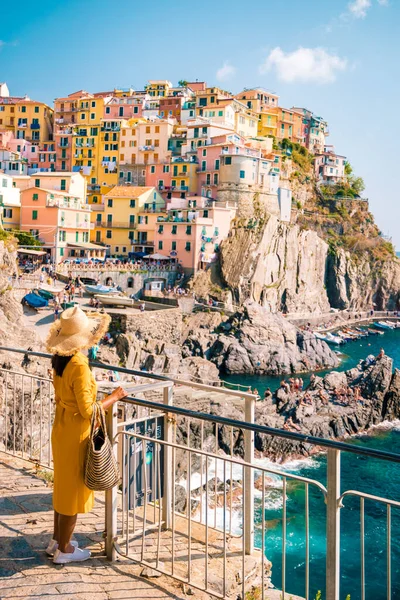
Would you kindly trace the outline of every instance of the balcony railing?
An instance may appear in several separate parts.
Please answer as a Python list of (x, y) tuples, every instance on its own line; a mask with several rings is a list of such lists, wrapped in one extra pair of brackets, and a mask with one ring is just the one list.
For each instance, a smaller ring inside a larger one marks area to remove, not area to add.
[(71, 145), (70, 144), (69, 142), (65, 142), (63, 143), (59, 143), (57, 144), (59, 148), (67, 148)]
[[(358, 479), (356, 460), (352, 477), (353, 489), (341, 490), (341, 456), (358, 458), (360, 464), (369, 461), (384, 473), (390, 463), (400, 463), (400, 454), (269, 427), (255, 423), (256, 397), (245, 386), (227, 387), (223, 381), (197, 381), (180, 379), (176, 376), (129, 369), (120, 366), (93, 362), (91, 366), (97, 371), (118, 372), (129, 395), (107, 412), (108, 433), (120, 466), (121, 484), (106, 492), (106, 555), (113, 562), (119, 554), (215, 598), (250, 597), (253, 575), (258, 577), (257, 597), (267, 599), (269, 595), (268, 543), (277, 527), (281, 553), (275, 557), (273, 569), (280, 569), (280, 591), (276, 590), (276, 597), (291, 598), (294, 581), (302, 581), (302, 596), (309, 600), (317, 593), (311, 587), (314, 574), (325, 581), (324, 600), (338, 600), (349, 584), (360, 592), (356, 597), (389, 600), (396, 597), (398, 577), (394, 560), (399, 530), (398, 513), (400, 502), (385, 498), (377, 488), (365, 493), (365, 482)], [(55, 408), (54, 393), (51, 379), (3, 366), (0, 375), (4, 390), (0, 416), (2, 424), (0, 449), (7, 454), (52, 468), (51, 427)], [(277, 465), (255, 460), (255, 447), (266, 447), (275, 439), (283, 444), (290, 442), (326, 452), (326, 467), (320, 476), (324, 481), (298, 475)], [(238, 419), (187, 409), (187, 402), (174, 405), (175, 398), (196, 398), (192, 405), (221, 401), (234, 404)], [(379, 562), (382, 578), (379, 595), (369, 593), (369, 586), (376, 583), (368, 574), (368, 566)], [(265, 516), (272, 489), (280, 505), (280, 516), (271, 524)], [(39, 357), (50, 365), (51, 355), (23, 349), (0, 347), (2, 352)], [(326, 544), (326, 558), (315, 554), (317, 521), (314, 510), (318, 511), (321, 546)], [(99, 392), (108, 394), (117, 384), (103, 382), (99, 376)], [(354, 549), (340, 562), (340, 551), (351, 539)], [(302, 533), (296, 536), (289, 532), (292, 521), (302, 523)], [(345, 571), (350, 560), (354, 576), (351, 582)], [(352, 527), (340, 527), (343, 516)], [(384, 532), (378, 544), (375, 536), (378, 531)], [(117, 569), (125, 570), (123, 561)]]
[(113, 126), (103, 126), (101, 127), (101, 131), (106, 132), (116, 132), (120, 131), (120, 125), (117, 125)]
[(92, 191), (97, 192), (95, 191), (100, 191), (101, 187), (99, 184), (88, 184), (87, 187), (88, 191)]
[(147, 151), (151, 151), (155, 150), (155, 146), (153, 145), (142, 145), (144, 146), (139, 146), (139, 150), (143, 152)]
[(107, 221), (103, 221), (101, 222), (96, 222), (96, 226), (111, 229), (132, 229), (132, 231), (135, 227), (135, 224), (128, 222), (117, 222), (113, 221), (111, 222)]

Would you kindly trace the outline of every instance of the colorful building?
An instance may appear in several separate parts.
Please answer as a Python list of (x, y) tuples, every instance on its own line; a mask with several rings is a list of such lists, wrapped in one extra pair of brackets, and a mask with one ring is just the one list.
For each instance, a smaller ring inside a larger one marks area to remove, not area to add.
[(20, 210), (21, 206), (20, 195), (20, 190), (13, 185), (13, 179), (11, 176), (4, 173), (0, 173), (0, 206), (2, 210), (1, 217), (1, 221), (4, 229), (8, 231), (16, 230), (20, 228)]
[(25, 157), (24, 159), (19, 152), (14, 152), (6, 148), (0, 148), (0, 170), (9, 175), (28, 175), (28, 161)]
[(155, 245), (142, 233), (138, 237), (137, 227), (139, 213), (144, 210), (149, 210), (153, 212), (160, 212), (165, 206), (164, 199), (154, 187), (139, 187), (118, 185), (104, 195), (102, 204), (93, 205), (94, 226), (93, 230), (95, 242), (105, 244), (109, 249), (109, 254), (126, 256), (134, 250), (135, 245), (140, 244), (144, 248), (143, 252), (151, 252)]
[(93, 246), (90, 242), (90, 208), (85, 199), (85, 179), (79, 174), (41, 173), (36, 177), (22, 180), (21, 199), (21, 230), (28, 231), (42, 242), (44, 247), (51, 256), (53, 261), (57, 263), (67, 258), (79, 256), (90, 257), (102, 257), (105, 253), (104, 249)]
[(167, 216), (160, 216), (157, 220), (157, 228), (155, 232), (155, 251), (176, 259), (186, 274), (194, 274), (200, 269), (204, 268), (217, 259), (220, 244), (228, 235), (231, 223), (236, 211), (234, 206), (222, 203), (211, 203), (206, 199), (195, 196), (184, 199), (175, 199), (171, 201)]
[(319, 182), (325, 185), (335, 185), (341, 182), (345, 179), (346, 156), (336, 154), (333, 146), (325, 146), (324, 150), (321, 154), (316, 153), (314, 161), (315, 174)]

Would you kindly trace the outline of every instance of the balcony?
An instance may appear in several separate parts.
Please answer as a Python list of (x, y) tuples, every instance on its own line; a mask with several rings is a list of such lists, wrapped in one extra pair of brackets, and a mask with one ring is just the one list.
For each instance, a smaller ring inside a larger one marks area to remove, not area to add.
[(70, 144), (69, 142), (62, 142), (64, 143), (59, 143), (57, 144), (59, 148), (67, 148), (71, 145)]
[(139, 151), (145, 152), (148, 151), (154, 151), (155, 147), (154, 145), (145, 145), (143, 146), (139, 146)]
[(90, 204), (91, 210), (94, 212), (103, 212), (105, 209), (105, 204), (101, 204), (93, 203), (94, 204)]
[[(25, 122), (18, 122), (18, 123), (17, 127), (20, 128), (25, 128), (27, 127), (27, 123)], [(11, 126), (11, 123), (10, 124)]]
[(101, 127), (101, 131), (108, 132), (116, 132), (120, 131), (120, 125), (117, 125), (113, 126), (103, 126)]
[(90, 191), (96, 192), (97, 191), (99, 192), (101, 188), (101, 186), (97, 184), (88, 184), (87, 186), (87, 190)]
[(40, 130), (40, 123), (31, 123), (30, 128), (32, 130)]
[(96, 222), (96, 226), (98, 227), (100, 226), (104, 228), (111, 229), (133, 229), (135, 228), (135, 224), (128, 222), (119, 222), (111, 221), (113, 222), (106, 221), (102, 221), (100, 222)]

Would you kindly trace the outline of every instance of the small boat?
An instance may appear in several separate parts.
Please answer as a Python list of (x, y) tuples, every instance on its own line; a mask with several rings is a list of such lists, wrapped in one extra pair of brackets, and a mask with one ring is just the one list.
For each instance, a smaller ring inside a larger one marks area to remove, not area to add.
[(314, 334), (317, 339), (320, 339), (326, 341), (327, 339), (327, 335), (325, 335), (315, 331)]
[(61, 303), (61, 306), (63, 310), (66, 310), (68, 308), (72, 308), (78, 305), (78, 303), (71, 301), (73, 302), (65, 302)]
[(393, 329), (393, 327), (392, 325), (387, 323), (388, 322), (380, 321), (376, 323), (375, 322), (375, 327), (377, 327), (381, 329)]
[(333, 334), (329, 332), (329, 333), (326, 334), (326, 340), (328, 343), (332, 343), (338, 345), (345, 343), (345, 340), (341, 337)]
[(99, 284), (100, 285), (85, 285), (85, 289), (89, 294), (94, 295), (99, 294), (103, 295), (111, 293), (117, 293), (118, 291), (116, 288)]
[(134, 300), (128, 297), (124, 296), (113, 295), (109, 294), (105, 295), (100, 294), (96, 294), (95, 297), (101, 304), (111, 306), (109, 305), (119, 306), (123, 306), (134, 307)]
[(42, 298), (43, 298), (47, 300), (52, 300), (54, 299), (54, 295), (50, 292), (46, 290), (40, 289), (39, 288), (38, 293)]
[(27, 294), (21, 299), (22, 304), (26, 304), (35, 309), (38, 309), (48, 307), (48, 300), (47, 300), (39, 295), (39, 294), (32, 292)]

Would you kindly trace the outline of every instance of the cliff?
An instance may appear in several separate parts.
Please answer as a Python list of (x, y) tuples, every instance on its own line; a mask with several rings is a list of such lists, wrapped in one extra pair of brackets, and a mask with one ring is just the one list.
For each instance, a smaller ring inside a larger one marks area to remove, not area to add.
[[(357, 187), (352, 178), (342, 187), (321, 188), (315, 181), (311, 157), (304, 148), (305, 155), (293, 152), (293, 158), (284, 160), (284, 186), (291, 188), (293, 196), (291, 223), (284, 223), (263, 204), (258, 193), (253, 193), (253, 205), (245, 204), (246, 211), (241, 210), (233, 223), (229, 237), (220, 246), (219, 277), (222, 282), (219, 293), (209, 284), (209, 294), (240, 306), (247, 300), (254, 301), (272, 312), (297, 313), (324, 313), (332, 308), (357, 310), (366, 309), (395, 309), (400, 307), (400, 262), (395, 255), (393, 246), (382, 237), (369, 210), (368, 202), (358, 197), (355, 191)], [(204, 297), (204, 276), (199, 283), (199, 289)], [(193, 285), (196, 292), (197, 281)]]

